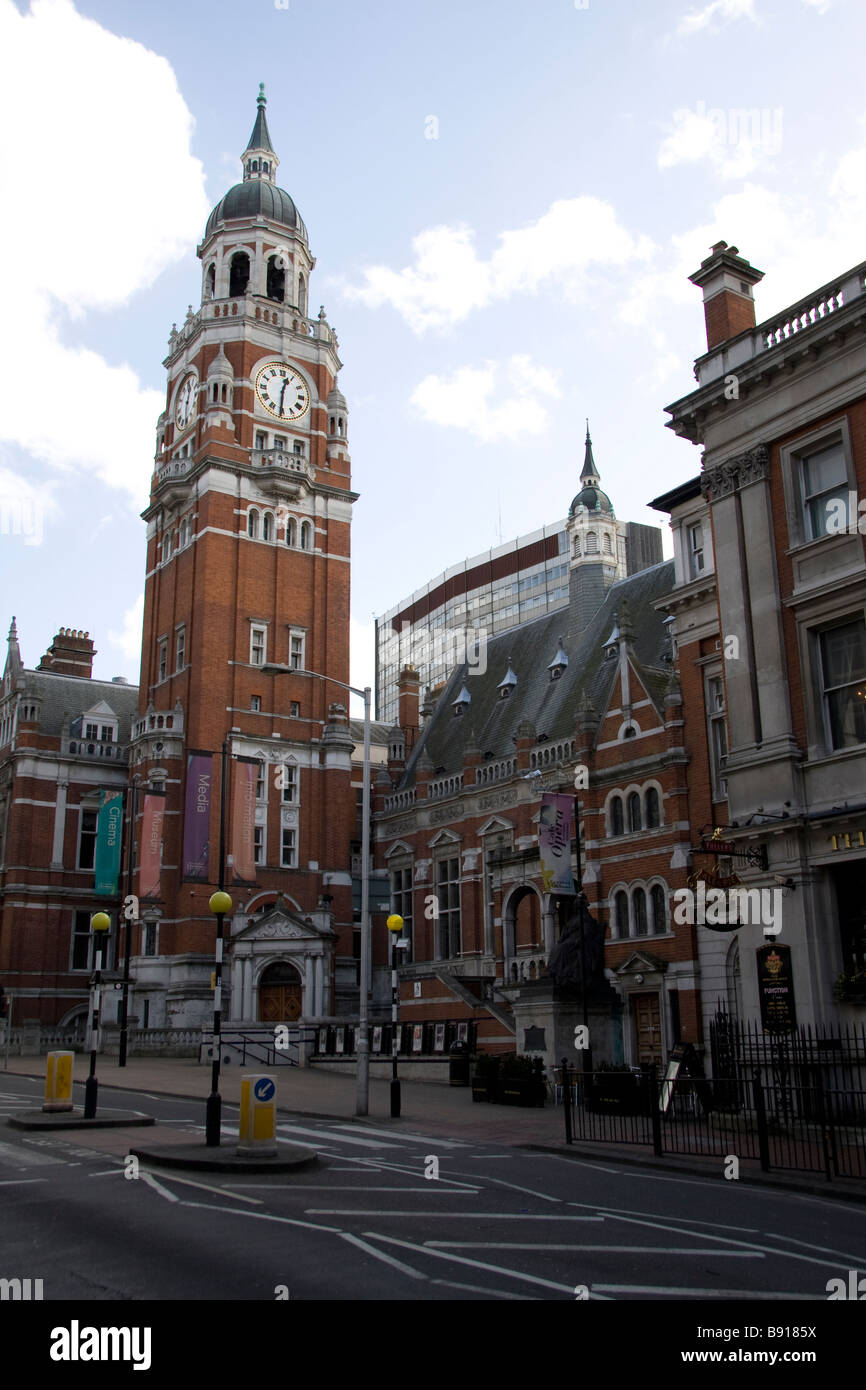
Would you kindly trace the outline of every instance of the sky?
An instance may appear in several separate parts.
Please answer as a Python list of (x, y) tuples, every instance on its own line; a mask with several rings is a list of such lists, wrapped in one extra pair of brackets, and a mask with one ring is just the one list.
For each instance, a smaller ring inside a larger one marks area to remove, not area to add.
[(701, 295), (687, 278), (721, 239), (766, 273), (755, 293), (759, 323), (866, 258), (866, 104), (861, 73), (864, 24), (861, 0), (374, 0), (32, 0), (0, 0), (0, 259), (3, 281), (0, 350), (0, 623), (16, 618), (25, 666), (35, 666), (61, 626), (89, 630), (97, 649), (94, 676), (138, 681), (147, 504), (169, 331), (200, 303), (199, 241), (210, 209), (241, 176), (240, 156), (253, 125), (259, 82), (265, 83), (279, 181), (300, 208), (317, 262), (310, 284), (311, 314), (322, 304), (339, 337), (353, 468), (352, 683), (373, 683), (373, 618), (464, 558), (564, 517), (577, 489), (589, 416), (597, 468), (619, 518), (663, 524), (646, 503), (700, 471), (700, 451), (665, 428), (664, 406), (694, 389), (693, 361), (706, 347)]

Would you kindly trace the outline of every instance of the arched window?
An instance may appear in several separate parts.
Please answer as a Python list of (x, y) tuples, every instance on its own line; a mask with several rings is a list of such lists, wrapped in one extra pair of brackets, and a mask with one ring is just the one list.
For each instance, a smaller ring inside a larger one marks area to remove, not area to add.
[(330, 417), (330, 434), (334, 435), (336, 431), (335, 428), (335, 417)]
[(309, 521), (303, 521), (300, 527), (300, 548), (306, 550), (311, 549), (311, 527)]
[(251, 168), (253, 172), (258, 172), (258, 160), (253, 160), (252, 163)]
[(262, 170), (265, 174), (269, 174), (269, 161), (262, 161)]
[(615, 896), (614, 926), (616, 939), (626, 939), (629, 934), (629, 918), (627, 894), (623, 891), (618, 891)]
[(588, 531), (586, 538), (586, 554), (598, 554), (598, 535), (593, 531)]
[(206, 275), (206, 280), (205, 295), (206, 299), (213, 300), (215, 293), (215, 265), (211, 264), (208, 269)]
[(610, 832), (613, 837), (624, 835), (623, 803), (622, 799), (618, 794), (611, 798), (610, 807)]
[(259, 535), (259, 512), (255, 509), (250, 509), (248, 513), (248, 535), (250, 538), (257, 539)]
[(659, 798), (657, 790), (650, 786), (645, 795), (645, 822), (646, 828), (654, 828), (658, 827), (660, 823), (659, 810)]
[(227, 385), (223, 384), (221, 389), (222, 395), (222, 402), (227, 404)]
[(637, 792), (632, 792), (628, 798), (628, 812), (629, 832), (632, 833), (641, 830), (641, 810), (640, 797)]
[(231, 259), (230, 274), (229, 295), (232, 297), (245, 295), (250, 277), (250, 263), (249, 256), (244, 252), (236, 252)]
[(664, 888), (657, 884), (652, 886), (650, 892), (652, 923), (653, 934), (664, 934), (667, 930), (666, 899)]
[(579, 558), (581, 554), (580, 536), (575, 534), (573, 548), (573, 554), (574, 558)]
[(274, 255), (267, 260), (267, 284), (266, 293), (268, 298), (283, 303), (285, 296), (285, 268), (278, 265), (278, 257)]
[(307, 294), (305, 280), (302, 273), (298, 280), (298, 307), (301, 314), (306, 316), (307, 310)]
[(648, 931), (646, 894), (643, 888), (636, 888), (633, 893), (633, 904), (635, 927), (635, 936), (646, 936)]
[(263, 518), (263, 540), (269, 542), (274, 539), (275, 527), (273, 514), (269, 512), (265, 512)]
[(603, 550), (605, 554), (612, 554), (612, 547), (610, 535), (608, 533), (604, 533), (603, 538)]
[(294, 517), (289, 517), (286, 524), (286, 544), (294, 548), (297, 544), (297, 524)]

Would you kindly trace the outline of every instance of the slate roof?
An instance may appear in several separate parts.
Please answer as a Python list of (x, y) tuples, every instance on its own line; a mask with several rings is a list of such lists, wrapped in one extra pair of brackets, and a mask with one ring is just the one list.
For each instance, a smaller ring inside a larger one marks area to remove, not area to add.
[(38, 670), (25, 670), (23, 674), (25, 682), (24, 690), (41, 701), (40, 733), (55, 736), (60, 736), (65, 714), (71, 721), (103, 700), (114, 712), (119, 719), (118, 742), (123, 745), (129, 742), (132, 721), (137, 715), (139, 686), (76, 677)]
[[(661, 659), (669, 650), (663, 614), (652, 606), (672, 590), (675, 579), (673, 560), (668, 560), (615, 583), (607, 592), (602, 605), (576, 642), (567, 634), (568, 610), (559, 610), (488, 639), (486, 672), (474, 673), (466, 663), (454, 669), (428, 723), (414, 747), (400, 786), (413, 786), (418, 760), (426, 754), (435, 768), (449, 775), (462, 771), (464, 747), (471, 741), (490, 761), (515, 754), (515, 728), (526, 718), (550, 741), (574, 737), (575, 718), (586, 693), (600, 715), (604, 713), (619, 663), (605, 660), (604, 646), (625, 599), (633, 631), (632, 658), (648, 693), (661, 712), (671, 667)], [(551, 681), (548, 668), (555, 655), (561, 633), (570, 663), (559, 680)], [(498, 691), (510, 659), (518, 681), (509, 699), (499, 700)], [(464, 682), (472, 697), (464, 715), (456, 717), (451, 706)]]

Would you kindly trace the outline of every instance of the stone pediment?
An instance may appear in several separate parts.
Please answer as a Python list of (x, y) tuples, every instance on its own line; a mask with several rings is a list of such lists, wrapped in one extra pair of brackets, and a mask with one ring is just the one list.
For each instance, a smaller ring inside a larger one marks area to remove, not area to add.
[(234, 936), (233, 940), (293, 940), (320, 941), (324, 935), (312, 922), (308, 922), (283, 909), (276, 909), (270, 912), (256, 916), (239, 932)]
[(668, 962), (659, 958), (648, 952), (642, 951), (636, 951), (625, 962), (615, 969), (615, 976), (626, 976), (638, 973), (663, 973), (667, 970)]

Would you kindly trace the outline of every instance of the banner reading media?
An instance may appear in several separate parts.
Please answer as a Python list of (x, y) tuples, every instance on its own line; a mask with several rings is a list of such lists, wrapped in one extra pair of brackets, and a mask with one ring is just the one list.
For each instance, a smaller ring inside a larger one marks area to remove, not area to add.
[(232, 811), (232, 853), (234, 878), (245, 882), (254, 883), (256, 878), (255, 867), (254, 834), (256, 800), (256, 785), (258, 769), (257, 760), (238, 756), (234, 761), (234, 791)]
[(211, 801), (214, 759), (212, 753), (190, 752), (187, 759), (187, 771), (185, 805), (183, 863), (183, 880), (207, 882), (209, 877)]
[(572, 835), (574, 801), (571, 795), (544, 792), (542, 796), (538, 833), (542, 883), (544, 891), (560, 895), (574, 895), (576, 891), (572, 872), (570, 843)]
[(102, 895), (117, 895), (123, 826), (123, 793), (103, 790), (101, 794), (101, 803), (97, 818), (97, 834), (94, 865), (95, 873), (95, 893)]
[(159, 898), (160, 890), (161, 850), (165, 809), (165, 794), (149, 793), (144, 796), (142, 818), (139, 860), (139, 897), (144, 898)]

